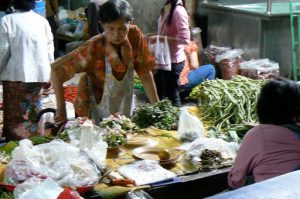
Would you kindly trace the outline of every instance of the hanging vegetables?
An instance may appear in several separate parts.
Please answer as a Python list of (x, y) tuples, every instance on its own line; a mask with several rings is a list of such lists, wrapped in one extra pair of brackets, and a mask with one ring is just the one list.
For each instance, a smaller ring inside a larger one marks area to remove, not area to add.
[(194, 100), (198, 100), (199, 104), (203, 110), (202, 117), (205, 120), (209, 120), (216, 129), (221, 130), (237, 130), (243, 125), (247, 123), (254, 123), (258, 120), (256, 112), (256, 107), (257, 99), (261, 89), (262, 85), (265, 85), (266, 80), (254, 80), (241, 76), (237, 76), (230, 80), (226, 80), (218, 79), (214, 80), (206, 81), (194, 88), (190, 94), (189, 98)]

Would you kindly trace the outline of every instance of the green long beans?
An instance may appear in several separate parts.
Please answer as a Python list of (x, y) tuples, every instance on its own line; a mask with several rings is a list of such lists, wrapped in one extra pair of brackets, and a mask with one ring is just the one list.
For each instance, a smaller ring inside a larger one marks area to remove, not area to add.
[(256, 112), (256, 107), (257, 99), (259, 95), (262, 85), (265, 85), (266, 80), (255, 80), (251, 79), (241, 76), (237, 76), (230, 80), (225, 80), (221, 79), (211, 80), (206, 81), (201, 84), (193, 89), (189, 96), (190, 99), (197, 100), (203, 111), (202, 115), (201, 115), (204, 120), (209, 120), (215, 128), (221, 131), (237, 130), (236, 127), (247, 123), (256, 123), (258, 119)]

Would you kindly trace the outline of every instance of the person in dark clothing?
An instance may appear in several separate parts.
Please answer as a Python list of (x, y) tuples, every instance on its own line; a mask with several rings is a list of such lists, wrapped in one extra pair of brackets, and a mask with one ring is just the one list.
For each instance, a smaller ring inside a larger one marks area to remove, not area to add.
[(91, 0), (89, 3), (86, 11), (88, 23), (88, 33), (90, 38), (99, 34), (100, 32), (101, 34), (104, 30), (102, 26), (98, 21), (99, 21), (99, 6), (106, 2), (106, 0)]

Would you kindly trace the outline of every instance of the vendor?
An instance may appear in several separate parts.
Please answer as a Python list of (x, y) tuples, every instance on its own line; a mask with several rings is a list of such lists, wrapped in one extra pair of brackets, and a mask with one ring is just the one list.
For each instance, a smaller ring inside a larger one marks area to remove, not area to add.
[(52, 77), (57, 103), (56, 121), (58, 124), (66, 121), (66, 113), (64, 96), (63, 83), (73, 77), (75, 73), (85, 72), (79, 83), (77, 98), (75, 104), (75, 111), (78, 116), (86, 116), (94, 119), (97, 123), (111, 114), (118, 112), (126, 116), (131, 116), (133, 108), (133, 80), (135, 71), (139, 76), (151, 103), (157, 102), (158, 98), (151, 71), (155, 65), (155, 61), (147, 46), (146, 42), (142, 33), (138, 27), (134, 25), (130, 25), (132, 18), (132, 10), (128, 2), (124, 0), (109, 0), (100, 6), (99, 13), (99, 19), (104, 28), (104, 33), (94, 37), (89, 40), (79, 48), (60, 58), (52, 64)]
[(234, 189), (238, 188), (245, 185), (251, 181), (258, 182), (296, 170), (300, 168), (300, 88), (300, 84), (283, 78), (277, 78), (279, 79), (269, 81), (262, 89), (258, 100), (257, 109), (260, 125), (250, 130), (245, 136), (241, 145), (234, 164), (228, 176), (229, 186)]

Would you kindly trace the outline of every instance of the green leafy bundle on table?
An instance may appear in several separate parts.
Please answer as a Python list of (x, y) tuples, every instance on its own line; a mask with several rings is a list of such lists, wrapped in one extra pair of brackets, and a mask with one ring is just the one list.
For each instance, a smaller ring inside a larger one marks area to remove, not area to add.
[(145, 104), (137, 108), (134, 113), (132, 119), (132, 121), (136, 124), (141, 128), (146, 128), (152, 126), (153, 126), (160, 129), (167, 130), (172, 130), (177, 129), (179, 117), (179, 108), (172, 106), (171, 100), (165, 99), (153, 105), (149, 104)]
[(237, 131), (241, 129), (244, 129), (244, 125), (251, 123), (256, 123), (258, 119), (256, 112), (256, 108), (257, 100), (261, 90), (261, 88), (266, 82), (266, 80), (255, 80), (251, 79), (241, 76), (237, 76), (230, 80), (219, 79), (206, 81), (194, 88), (190, 94), (189, 98), (194, 100), (198, 100), (200, 106), (203, 111), (201, 116), (203, 120), (208, 120), (206, 121), (212, 122), (212, 126), (216, 128), (218, 131), (223, 130), (227, 131), (232, 130)]
[(107, 128), (106, 127), (105, 132), (103, 135), (103, 140), (107, 143), (109, 147), (115, 147), (123, 145), (127, 143), (127, 141), (126, 132), (124, 130), (120, 129), (115, 129)]
[(103, 118), (99, 125), (101, 128), (105, 128), (107, 127), (115, 129), (122, 129), (127, 131), (128, 130), (133, 130), (137, 129), (137, 125), (131, 121), (131, 119), (126, 117), (126, 116), (118, 114), (113, 114), (115, 115), (112, 115), (107, 118)]

